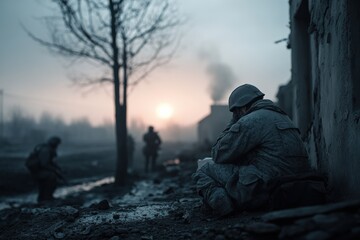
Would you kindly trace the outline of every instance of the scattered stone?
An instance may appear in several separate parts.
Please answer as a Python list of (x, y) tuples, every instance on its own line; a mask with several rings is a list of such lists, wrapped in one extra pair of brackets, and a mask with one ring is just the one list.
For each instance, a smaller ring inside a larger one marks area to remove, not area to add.
[(360, 207), (360, 200), (351, 200), (353, 201), (348, 201), (324, 205), (320, 205), (296, 208), (277, 211), (271, 212), (263, 215), (262, 218), (264, 221), (271, 222), (280, 222), (282, 221), (287, 222), (290, 220), (298, 218), (306, 217), (318, 214), (322, 214), (337, 211), (345, 210), (349, 210)]
[(133, 233), (140, 233), (140, 229), (137, 228), (133, 228), (133, 230), (132, 228), (130, 232)]
[(141, 236), (141, 240), (153, 240), (153, 236)]
[(182, 217), (184, 223), (189, 224), (191, 221), (191, 213), (189, 211), (185, 211), (185, 212)]
[(253, 240), (254, 238), (250, 236), (251, 235), (247, 232), (242, 232), (238, 237), (238, 239), (249, 240)]
[(242, 224), (236, 223), (238, 224), (233, 225), (232, 227), (236, 229), (243, 229), (244, 227), (244, 225)]
[(86, 227), (79, 233), (82, 235), (88, 235), (91, 231), (91, 225)]
[(108, 200), (105, 199), (105, 200), (100, 201), (99, 203), (95, 203), (90, 206), (92, 208), (94, 208), (100, 210), (108, 210), (110, 208), (110, 204), (109, 204)]
[(356, 222), (356, 218), (351, 214), (346, 214), (342, 213), (337, 215), (339, 217), (339, 221), (333, 224), (325, 226), (327, 231), (331, 234), (334, 235), (338, 235), (340, 236), (350, 232), (353, 227), (358, 226), (358, 225)]
[(0, 218), (1, 221), (5, 221), (6, 220), (15, 218), (20, 214), (21, 210), (19, 209), (4, 209), (6, 210), (2, 210), (2, 214)]
[(232, 228), (234, 229), (229, 229), (225, 231), (225, 236), (230, 239), (237, 239), (239, 235), (240, 235), (242, 231), (239, 229)]
[(154, 184), (159, 184), (163, 181), (159, 178), (156, 178), (153, 180)]
[(313, 222), (324, 225), (327, 224), (333, 224), (339, 221), (339, 219), (335, 216), (320, 214), (315, 215), (312, 219), (315, 221)]
[(66, 207), (62, 207), (61, 210), (64, 213), (68, 215), (77, 216), (79, 215), (79, 210), (73, 207), (69, 206), (64, 206)]
[(203, 233), (203, 229), (201, 228), (193, 228), (192, 231), (194, 234), (199, 234)]
[(165, 195), (170, 194), (175, 192), (175, 191), (173, 187), (169, 187), (163, 191), (163, 194), (167, 194)]
[(327, 232), (318, 230), (318, 231), (311, 232), (306, 235), (305, 238), (307, 240), (326, 240), (331, 238), (331, 235), (328, 233)]
[(116, 233), (119, 234), (128, 234), (129, 232), (129, 230), (125, 228), (119, 227), (117, 228), (116, 229)]
[(255, 222), (257, 223), (252, 223), (244, 226), (245, 230), (252, 233), (261, 234), (271, 234), (276, 233), (280, 231), (280, 227), (274, 224), (269, 223)]
[(66, 236), (64, 232), (60, 231), (55, 231), (54, 234), (53, 234), (56, 239), (62, 239), (66, 237), (64, 236)]
[(120, 237), (118, 236), (114, 236), (109, 239), (110, 240), (120, 240)]
[(303, 219), (299, 219), (294, 222), (296, 224), (305, 226), (310, 225), (314, 225), (314, 222), (312, 218), (301, 218)]
[(184, 239), (191, 239), (192, 238), (192, 234), (190, 233), (183, 233), (182, 236)]
[(215, 236), (215, 240), (225, 240), (226, 239), (224, 235), (220, 234), (219, 234)]
[[(298, 225), (294, 224), (296, 225), (292, 225), (286, 226), (282, 228), (280, 233), (279, 236), (280, 239), (290, 239), (295, 238), (295, 237), (304, 233), (308, 230), (305, 226)], [(315, 225), (312, 225), (312, 229), (311, 230), (315, 228)]]
[(213, 232), (208, 232), (206, 235), (207, 239), (213, 239), (215, 237), (215, 233)]

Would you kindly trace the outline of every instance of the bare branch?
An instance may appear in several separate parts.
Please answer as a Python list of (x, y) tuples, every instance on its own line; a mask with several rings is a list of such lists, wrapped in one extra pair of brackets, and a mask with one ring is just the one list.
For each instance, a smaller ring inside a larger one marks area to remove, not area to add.
[(70, 47), (56, 43), (47, 41), (37, 37), (33, 34), (22, 24), (20, 25), (23, 29), (28, 35), (31, 38), (35, 41), (47, 47), (51, 50), (56, 52), (64, 56), (68, 56), (73, 57), (71, 56), (84, 57), (89, 58), (102, 63), (108, 66), (111, 66), (111, 62), (110, 62), (106, 59), (92, 53), (90, 53), (85, 50), (80, 50), (74, 49)]
[[(88, 0), (54, 0), (59, 10), (61, 18), (55, 17), (45, 18), (50, 36), (49, 40), (40, 37), (32, 33), (23, 25), (22, 26), (26, 33), (34, 40), (47, 47), (52, 51), (67, 57), (71, 57), (75, 61), (82, 59), (88, 59), (103, 64), (115, 72), (127, 65), (127, 73), (132, 87), (138, 84), (155, 69), (167, 63), (172, 59), (177, 48), (176, 44), (180, 38), (173, 30), (182, 23), (171, 3), (172, 0), (112, 0), (108, 1)], [(84, 78), (84, 81), (77, 81), (80, 86), (84, 86), (104, 82), (104, 79), (92, 79)], [(118, 67), (118, 70), (114, 70), (114, 66)]]
[[(109, 51), (107, 50), (106, 45), (110, 45), (109, 41), (106, 40), (106, 38), (101, 37), (93, 32), (90, 33), (86, 28), (84, 24), (86, 21), (83, 16), (83, 10), (81, 6), (81, 0), (78, 0), (77, 8), (78, 10), (76, 11), (71, 7), (67, 1), (61, 1), (57, 2), (62, 14), (63, 18), (63, 22), (66, 28), (69, 29), (71, 34), (77, 39), (92, 49), (92, 51), (96, 52), (95, 47), (99, 48), (108, 58), (112, 57)], [(87, 17), (92, 21), (93, 16), (92, 14)], [(77, 18), (77, 11), (79, 16)], [(96, 55), (100, 55), (97, 52)]]
[[(176, 51), (176, 49), (174, 49), (170, 54), (165, 56), (159, 57), (154, 57), (146, 62), (140, 63), (141, 66), (145, 66), (147, 67), (140, 76), (130, 83), (129, 84), (132, 88), (137, 85), (142, 81), (153, 71), (161, 66), (165, 65), (169, 63), (173, 57)], [(150, 63), (153, 63), (151, 66)]]

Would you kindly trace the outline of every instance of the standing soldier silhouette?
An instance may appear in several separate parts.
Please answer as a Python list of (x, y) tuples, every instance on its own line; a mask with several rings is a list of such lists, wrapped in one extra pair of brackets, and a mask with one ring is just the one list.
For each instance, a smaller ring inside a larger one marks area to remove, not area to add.
[(145, 166), (145, 172), (147, 173), (149, 169), (149, 161), (151, 165), (151, 171), (154, 171), (155, 169), (156, 164), (156, 160), (158, 156), (158, 152), (160, 148), (160, 146), (162, 142), (157, 132), (155, 132), (153, 126), (149, 126), (148, 131), (148, 132), (144, 134), (143, 139), (145, 143), (145, 145), (143, 151), (145, 158), (146, 161)]

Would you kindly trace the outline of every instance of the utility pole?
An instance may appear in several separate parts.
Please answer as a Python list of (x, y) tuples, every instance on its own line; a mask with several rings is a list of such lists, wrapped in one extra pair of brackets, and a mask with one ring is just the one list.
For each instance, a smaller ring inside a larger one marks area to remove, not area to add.
[(3, 89), (0, 89), (0, 143), (4, 138), (4, 126), (3, 109), (4, 93)]

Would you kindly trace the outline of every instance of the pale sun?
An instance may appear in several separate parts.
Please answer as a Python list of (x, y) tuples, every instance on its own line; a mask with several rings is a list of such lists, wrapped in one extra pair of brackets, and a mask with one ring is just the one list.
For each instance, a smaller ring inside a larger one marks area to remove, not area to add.
[(159, 105), (158, 106), (156, 110), (157, 116), (162, 119), (168, 119), (172, 117), (174, 110), (173, 112), (173, 108), (170, 104), (164, 103), (163, 103)]

